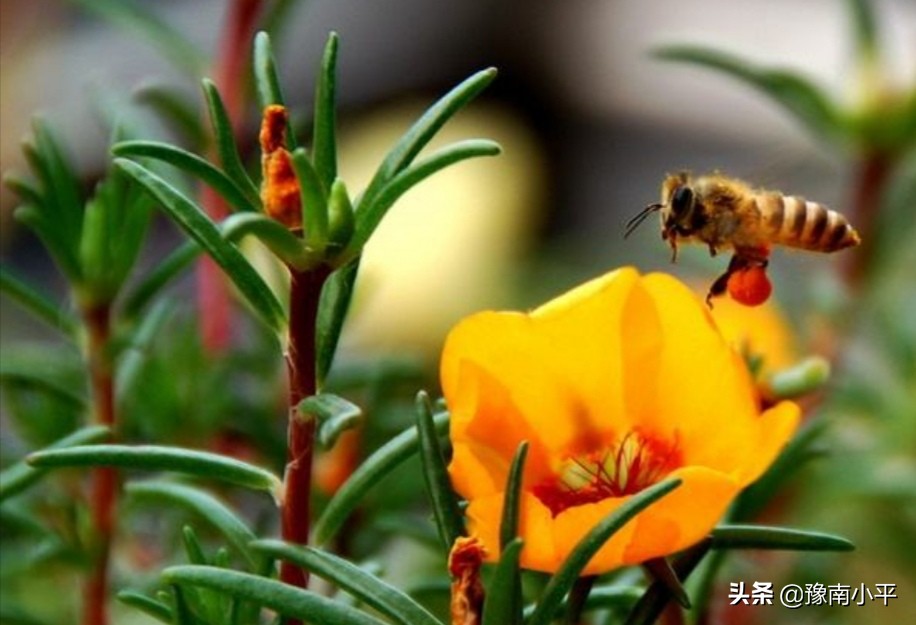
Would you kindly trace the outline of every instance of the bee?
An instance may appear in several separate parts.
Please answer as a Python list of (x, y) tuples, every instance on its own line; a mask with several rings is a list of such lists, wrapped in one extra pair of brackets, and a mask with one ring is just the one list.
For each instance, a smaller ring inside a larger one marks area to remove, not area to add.
[(679, 241), (704, 243), (712, 256), (725, 249), (734, 249), (734, 255), (726, 272), (713, 283), (706, 299), (723, 294), (731, 274), (754, 266), (766, 269), (770, 247), (774, 245), (827, 253), (858, 245), (860, 241), (859, 235), (843, 215), (820, 204), (797, 196), (788, 196), (777, 192), (754, 189), (739, 180), (716, 174), (692, 178), (687, 172), (667, 176), (662, 184), (661, 202), (648, 205), (626, 224), (625, 239), (648, 217), (658, 211), (660, 215), (662, 239), (667, 241), (672, 250), (672, 262), (676, 262)]

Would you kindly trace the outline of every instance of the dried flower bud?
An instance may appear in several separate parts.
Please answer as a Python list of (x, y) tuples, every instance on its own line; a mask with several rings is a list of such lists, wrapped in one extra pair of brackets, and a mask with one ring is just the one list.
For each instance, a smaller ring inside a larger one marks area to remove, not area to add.
[(265, 108), (259, 137), (262, 151), (262, 165), (263, 179), (261, 193), (265, 211), (270, 217), (282, 223), (292, 230), (302, 228), (301, 205), (298, 181), (292, 166), (289, 152), (283, 147), (288, 116), (285, 107), (278, 105), (270, 105)]
[(448, 567), (453, 580), (451, 587), (451, 625), (480, 625), (481, 621), (484, 596), (484, 591), (480, 576), (480, 569), (486, 554), (483, 544), (476, 536), (457, 538), (449, 554)]

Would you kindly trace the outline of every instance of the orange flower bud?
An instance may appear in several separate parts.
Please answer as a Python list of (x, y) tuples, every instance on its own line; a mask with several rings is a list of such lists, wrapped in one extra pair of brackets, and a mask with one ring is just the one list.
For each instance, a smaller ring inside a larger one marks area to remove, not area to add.
[(767, 276), (765, 267), (754, 265), (734, 272), (728, 279), (727, 288), (729, 293), (734, 300), (747, 306), (757, 306), (764, 303), (770, 296), (772, 292), (772, 286)]
[(265, 211), (270, 217), (282, 223), (292, 230), (302, 228), (301, 205), (298, 182), (290, 160), (290, 153), (283, 147), (288, 116), (285, 107), (278, 105), (270, 105), (265, 108), (259, 137), (262, 151), (262, 165), (263, 179), (261, 193)]

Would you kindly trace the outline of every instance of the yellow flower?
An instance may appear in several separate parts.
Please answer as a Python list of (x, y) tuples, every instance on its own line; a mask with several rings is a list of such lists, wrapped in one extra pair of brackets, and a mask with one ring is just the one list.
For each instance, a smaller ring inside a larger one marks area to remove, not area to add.
[(727, 341), (743, 355), (752, 360), (760, 360), (762, 373), (771, 373), (791, 366), (798, 361), (793, 335), (786, 320), (777, 306), (771, 300), (761, 306), (755, 307), (744, 306), (727, 298), (721, 298), (715, 301), (711, 314), (718, 328)]
[(590, 529), (634, 494), (667, 477), (680, 477), (682, 486), (637, 516), (602, 547), (583, 572), (591, 575), (676, 552), (702, 539), (718, 521), (735, 495), (765, 470), (795, 430), (800, 416), (797, 405), (785, 401), (761, 413), (754, 387), (740, 355), (726, 344), (702, 302), (677, 280), (665, 274), (641, 276), (632, 268), (623, 268), (582, 285), (530, 313), (483, 312), (459, 322), (447, 338), (441, 365), (442, 386), (451, 412), (451, 438), (454, 451), (449, 470), (455, 489), (468, 500), (469, 530), (482, 541), (490, 559), (496, 559), (505, 482), (512, 457), (521, 440), (530, 443), (522, 490), (520, 533), (525, 542), (520, 561), (528, 569), (554, 571)]

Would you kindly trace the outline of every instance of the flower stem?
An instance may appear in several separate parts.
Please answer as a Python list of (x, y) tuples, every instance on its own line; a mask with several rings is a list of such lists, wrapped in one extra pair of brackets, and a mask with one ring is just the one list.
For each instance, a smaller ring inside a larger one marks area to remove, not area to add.
[(852, 250), (843, 269), (843, 276), (847, 286), (852, 291), (857, 291), (866, 277), (872, 262), (875, 248), (876, 224), (883, 192), (892, 169), (893, 158), (885, 152), (875, 150), (867, 153), (863, 156), (857, 169), (855, 185), (853, 191), (853, 204), (851, 208), (851, 220), (861, 236), (861, 244)]
[[(83, 614), (83, 625), (106, 625), (108, 621), (107, 614), (107, 591), (110, 548), (115, 527), (114, 512), (117, 496), (117, 476), (113, 468), (97, 468), (92, 472), (90, 501), (91, 515), (94, 530), (92, 569), (85, 583)], [(95, 422), (113, 428), (116, 422), (114, 399), (114, 387), (111, 363), (108, 352), (111, 318), (110, 305), (88, 308), (84, 313), (84, 319), (88, 334), (87, 354)]]
[[(249, 47), (255, 31), (257, 15), (264, 0), (233, 0), (229, 7), (213, 71), (215, 83), (224, 101), (230, 122), (236, 134), (241, 123), (245, 100), (244, 80)], [(213, 260), (205, 256), (200, 259), (197, 268), (197, 286), (202, 342), (208, 353), (221, 353), (230, 342), (232, 322), (230, 290), (227, 282), (220, 269)], [(200, 192), (200, 199), (206, 213), (216, 222), (228, 216), (229, 209), (221, 197), (207, 186), (203, 186)]]
[[(287, 464), (285, 474), (285, 492), (282, 509), (282, 539), (293, 544), (307, 544), (310, 530), (310, 505), (313, 457), (316, 423), (297, 416), (297, 407), (301, 400), (316, 393), (316, 323), (321, 290), (330, 272), (329, 268), (320, 266), (306, 271), (290, 270), (290, 321), (288, 350), (286, 355), (289, 383), (289, 414)], [(305, 589), (308, 584), (308, 572), (285, 561), (281, 566), (281, 581)], [(299, 624), (298, 620), (289, 620), (287, 624)]]

